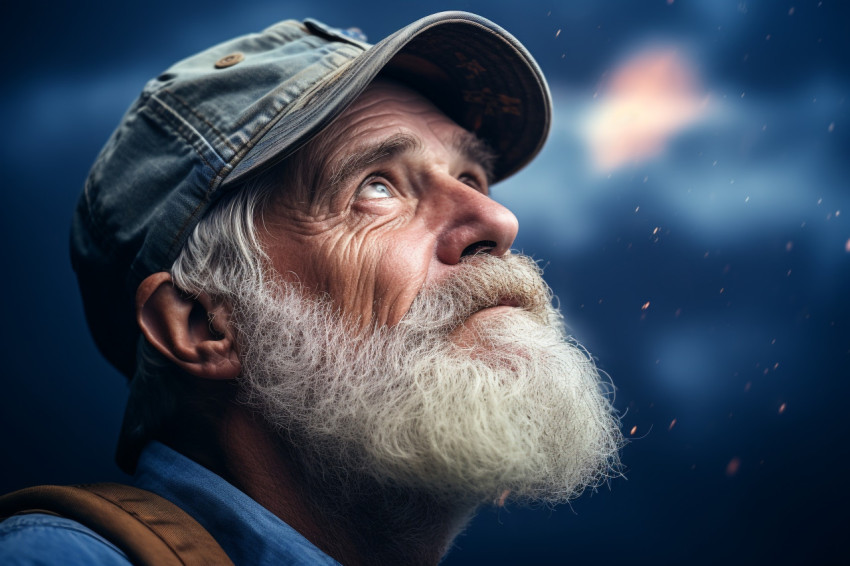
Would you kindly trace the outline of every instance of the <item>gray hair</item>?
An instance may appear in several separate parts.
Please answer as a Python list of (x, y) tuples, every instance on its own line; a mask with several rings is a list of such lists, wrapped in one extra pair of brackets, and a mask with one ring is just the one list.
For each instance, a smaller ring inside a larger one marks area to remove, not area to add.
[(230, 198), (217, 204), (198, 224), (185, 244), (170, 270), (173, 281), (176, 287), (191, 295), (206, 293), (215, 299), (228, 301), (239, 291), (234, 288), (236, 283), (247, 280), (263, 282), (268, 257), (262, 247), (256, 229), (256, 220), (261, 219), (274, 185), (265, 176), (239, 190), (235, 190)]
[[(204, 292), (215, 302), (232, 303), (237, 296), (241, 282), (264, 282), (267, 277), (268, 257), (261, 244), (257, 230), (276, 192), (284, 183), (286, 163), (280, 165), (242, 186), (235, 188), (212, 208), (196, 226), (170, 270), (175, 287), (192, 297)], [(141, 336), (137, 349), (136, 371), (130, 385), (130, 392), (116, 458), (120, 466), (127, 472), (134, 470), (139, 453), (148, 441), (166, 436), (186, 404), (181, 403), (191, 391), (185, 374)]]

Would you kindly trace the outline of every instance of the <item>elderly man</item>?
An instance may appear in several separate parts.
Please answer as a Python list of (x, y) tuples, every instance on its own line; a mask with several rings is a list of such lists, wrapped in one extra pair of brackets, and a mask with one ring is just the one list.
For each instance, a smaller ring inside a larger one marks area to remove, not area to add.
[[(372, 47), (355, 31), (333, 29), (315, 21), (282, 22), (260, 33), (226, 42), (176, 64), (148, 84), (98, 157), (79, 203), (72, 228), (72, 255), (92, 332), (104, 356), (133, 380), (118, 455), (120, 465), (135, 474), (134, 485), (175, 505), (195, 525), (158, 538), (210, 536), (235, 564), (436, 564), (480, 504), (565, 501), (616, 471), (621, 435), (603, 383), (586, 353), (568, 339), (535, 262), (510, 251), (519, 224), (511, 212), (490, 198), (490, 186), (521, 168), (539, 151), (549, 129), (550, 99), (545, 82), (530, 54), (504, 30), (470, 13), (442, 13), (417, 21)], [(131, 544), (113, 532), (115, 520), (90, 521), (74, 504), (68, 513), (15, 515), (0, 526), (6, 561), (123, 564), (139, 558)], [(157, 502), (143, 523), (168, 522)], [(124, 504), (101, 489), (100, 496)]]

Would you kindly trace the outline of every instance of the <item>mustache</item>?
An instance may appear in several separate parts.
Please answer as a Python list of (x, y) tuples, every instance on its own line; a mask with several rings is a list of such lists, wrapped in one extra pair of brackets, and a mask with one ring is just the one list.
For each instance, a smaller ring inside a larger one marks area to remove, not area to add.
[(400, 325), (415, 324), (419, 330), (431, 330), (450, 332), (465, 322), (470, 316), (483, 309), (504, 305), (521, 309), (545, 321), (552, 298), (552, 292), (542, 277), (542, 270), (531, 257), (521, 254), (511, 254), (499, 257), (486, 254), (478, 254), (463, 259), (451, 275), (443, 280), (425, 287), (420, 291)]

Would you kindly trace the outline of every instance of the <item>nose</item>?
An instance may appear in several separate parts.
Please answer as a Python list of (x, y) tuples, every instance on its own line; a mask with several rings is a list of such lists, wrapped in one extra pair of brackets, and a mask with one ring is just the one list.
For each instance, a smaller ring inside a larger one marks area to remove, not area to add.
[(444, 264), (453, 265), (459, 263), (462, 257), (479, 253), (486, 253), (497, 256), (508, 253), (516, 237), (518, 229), (518, 221), (512, 212), (483, 193), (453, 178), (442, 187), (438, 213), (443, 221), (438, 242), (437, 257)]

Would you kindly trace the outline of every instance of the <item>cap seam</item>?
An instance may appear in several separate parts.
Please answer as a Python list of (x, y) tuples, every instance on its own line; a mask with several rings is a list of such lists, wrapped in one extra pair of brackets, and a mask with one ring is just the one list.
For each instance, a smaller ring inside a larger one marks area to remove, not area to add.
[(300, 21), (293, 19), (289, 19), (277, 23), (267, 27), (257, 35), (262, 36), (266, 35), (273, 39), (286, 43), (307, 36), (312, 35), (307, 27)]
[(216, 181), (219, 179), (219, 175), (217, 174), (211, 178), (203, 197), (203, 198), (185, 219), (173, 237), (169, 245), (167, 254), (170, 258), (174, 253), (174, 249), (181, 240), (185, 231), (190, 222), (194, 220), (200, 210), (204, 209), (210, 201), (210, 197), (221, 183)]
[[(293, 104), (297, 104), (294, 108), (304, 108), (318, 92), (323, 90), (331, 81), (327, 81), (328, 76), (319, 78), (295, 100), (283, 106), (262, 126), (253, 132), (242, 147), (226, 164), (230, 169), (227, 174), (233, 170), (259, 141), (263, 139), (286, 114), (293, 109)], [(368, 50), (349, 56), (342, 53), (348, 60), (342, 65), (338, 66), (334, 72), (334, 76), (344, 71), (359, 57), (364, 55)], [(339, 42), (341, 47), (358, 47), (350, 44)], [(340, 50), (336, 49), (327, 55), (340, 54)], [(303, 123), (303, 119), (293, 116), (299, 123)], [(222, 180), (227, 176), (223, 175)]]
[(359, 48), (364, 52), (372, 46), (366, 41), (360, 41), (344, 34), (340, 28), (335, 28), (326, 25), (313, 18), (308, 18), (303, 21), (304, 26), (308, 29), (311, 35), (317, 35), (332, 41), (349, 44)]
[(179, 136), (191, 147), (192, 147), (201, 159), (209, 168), (212, 173), (216, 172), (217, 168), (212, 165), (198, 148), (191, 138), (183, 132), (188, 129), (194, 136), (199, 141), (224, 163), (225, 160), (203, 135), (190, 123), (185, 119), (163, 100), (156, 95), (152, 95), (151, 99), (157, 102), (160, 108), (166, 111), (166, 115), (149, 105), (145, 106), (157, 114), (163, 115), (166, 119), (170, 117), (177, 120), (177, 128), (172, 127)]
[[(158, 121), (161, 127), (170, 129), (186, 143), (206, 166), (212, 175), (204, 193), (203, 198), (183, 221), (169, 243), (167, 249), (166, 254), (169, 258), (173, 255), (175, 246), (182, 238), (187, 226), (196, 216), (199, 210), (209, 202), (209, 196), (215, 189), (215, 184), (219, 176), (219, 169), (212, 165), (197, 146), (195, 141), (186, 132), (186, 127), (193, 133), (196, 140), (201, 142), (208, 148), (225, 164), (225, 161), (203, 136), (189, 123), (181, 118), (179, 114), (164, 101), (155, 95), (150, 95), (167, 114), (157, 110), (150, 105), (146, 105), (142, 110), (147, 109), (166, 118), (165, 122)], [(172, 124), (168, 117), (178, 119), (177, 124)]]
[(171, 97), (189, 112), (208, 126), (211, 130), (219, 139), (223, 143), (232, 151), (236, 152), (237, 148), (230, 141), (227, 136), (205, 117), (192, 108), (184, 99), (172, 91), (164, 87), (160, 92), (168, 95)]

